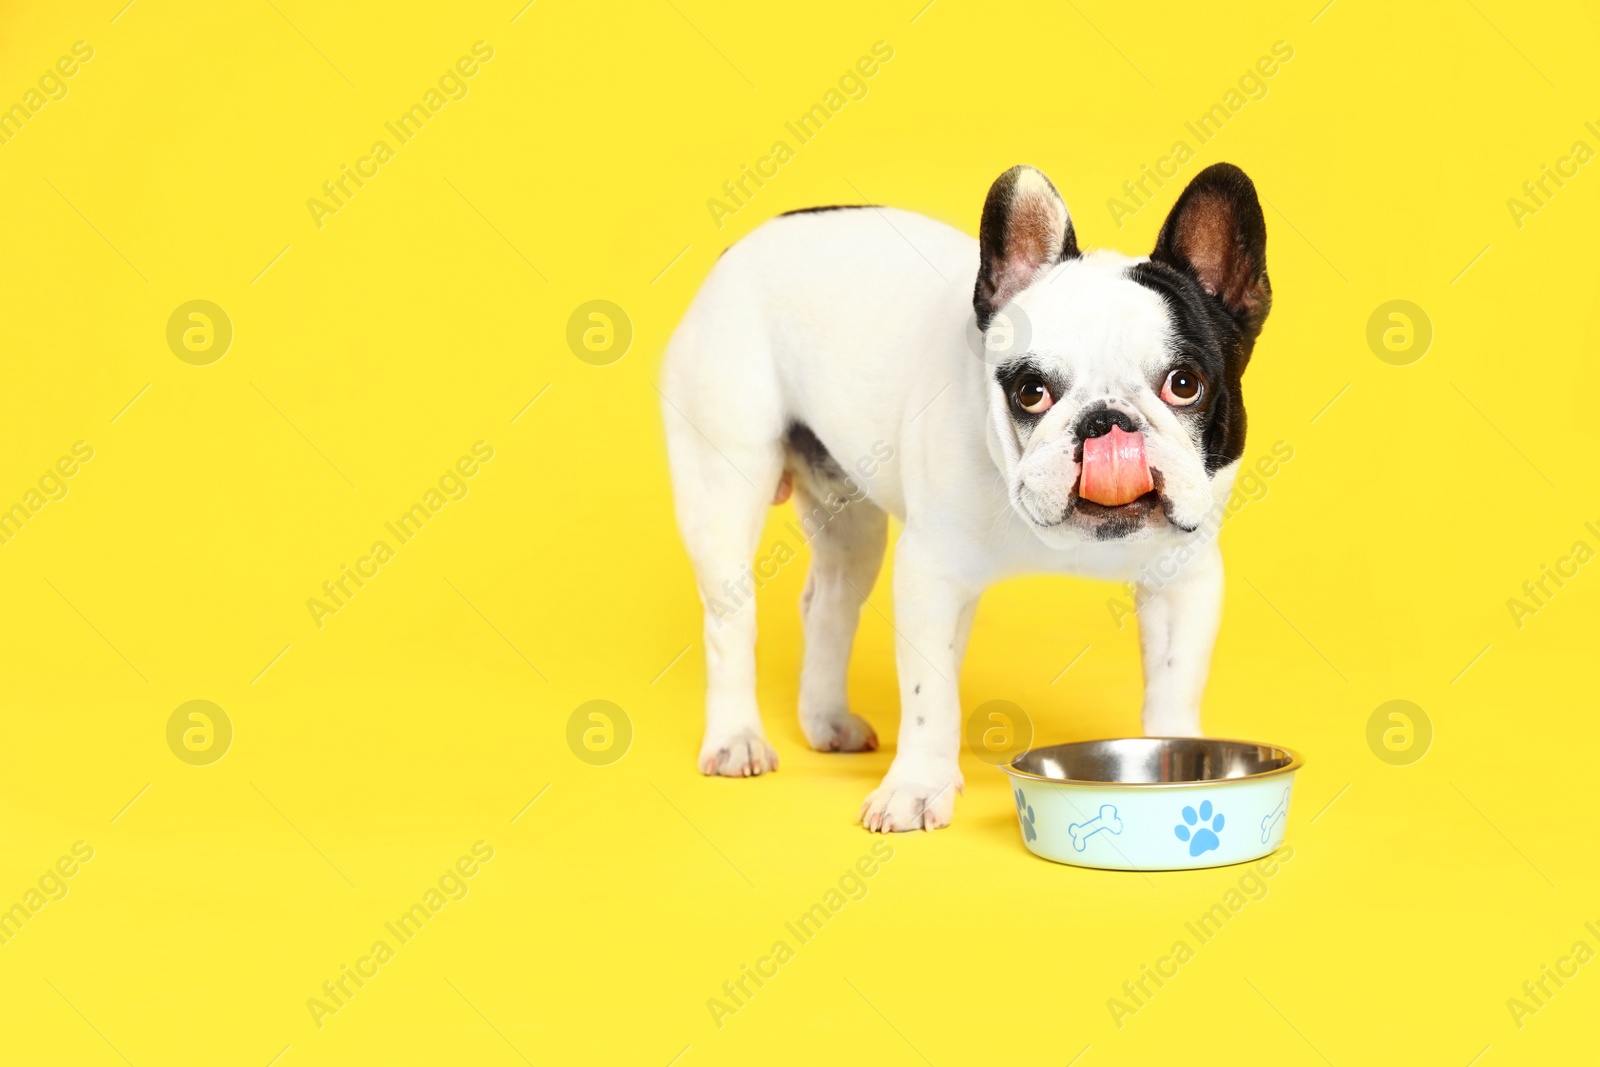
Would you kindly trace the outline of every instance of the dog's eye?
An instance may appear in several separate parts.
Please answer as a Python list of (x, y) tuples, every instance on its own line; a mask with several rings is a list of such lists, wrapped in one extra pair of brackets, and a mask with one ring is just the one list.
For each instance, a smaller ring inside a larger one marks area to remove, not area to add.
[(1041, 414), (1052, 406), (1053, 398), (1049, 390), (1039, 378), (1026, 378), (1015, 388), (1012, 400), (1021, 411), (1031, 414)]
[(1203, 383), (1199, 375), (1190, 370), (1180, 368), (1170, 372), (1161, 390), (1161, 400), (1173, 406), (1191, 406), (1199, 400), (1203, 391)]

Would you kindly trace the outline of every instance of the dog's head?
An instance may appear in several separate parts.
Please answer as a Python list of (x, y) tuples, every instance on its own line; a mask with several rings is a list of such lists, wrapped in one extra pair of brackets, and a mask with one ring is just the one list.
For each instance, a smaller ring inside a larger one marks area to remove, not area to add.
[(1265, 223), (1252, 182), (1235, 166), (1217, 163), (1198, 174), (1179, 197), (1146, 261), (1107, 252), (1080, 253), (1068, 209), (1049, 180), (1033, 167), (1015, 167), (993, 183), (984, 207), (980, 231), (981, 262), (974, 294), (977, 321), (990, 357), (990, 429), (1013, 505), (1047, 544), (1062, 545), (1081, 540), (1132, 540), (1196, 530), (1215, 504), (1243, 450), (1246, 424), (1240, 381), (1272, 301), (1265, 259)]

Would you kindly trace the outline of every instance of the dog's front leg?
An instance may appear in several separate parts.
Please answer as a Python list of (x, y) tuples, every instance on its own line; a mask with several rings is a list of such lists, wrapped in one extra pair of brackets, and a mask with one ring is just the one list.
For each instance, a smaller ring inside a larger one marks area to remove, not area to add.
[(1220, 621), (1223, 589), (1223, 568), (1220, 550), (1213, 540), (1180, 566), (1171, 578), (1159, 578), (1160, 564), (1151, 569), (1149, 580), (1136, 584), (1139, 624), (1145, 683), (1142, 714), (1143, 731), (1148, 736), (1201, 736), (1200, 706), (1209, 670), (1210, 660)]
[(979, 591), (953, 579), (923, 554), (908, 531), (897, 547), (894, 578), (895, 600), (896, 658), (900, 694), (901, 718), (897, 754), (881, 785), (865, 799), (859, 817), (866, 829), (883, 832), (941, 828), (952, 820), (955, 795), (964, 787), (959, 767), (960, 728), (959, 670)]

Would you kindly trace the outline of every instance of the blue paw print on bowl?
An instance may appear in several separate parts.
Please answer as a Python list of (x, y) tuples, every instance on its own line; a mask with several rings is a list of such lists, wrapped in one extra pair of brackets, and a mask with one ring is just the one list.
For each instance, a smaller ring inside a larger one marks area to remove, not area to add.
[(1183, 823), (1175, 826), (1175, 833), (1179, 840), (1189, 842), (1189, 853), (1191, 857), (1197, 857), (1220, 846), (1220, 842), (1217, 833), (1223, 829), (1225, 820), (1220, 811), (1213, 816), (1212, 802), (1205, 800), (1200, 806), (1198, 814), (1193, 806), (1185, 806), (1182, 810)]
[(1037, 836), (1034, 826), (1034, 813), (1031, 805), (1027, 805), (1023, 791), (1019, 787), (1015, 792), (1015, 798), (1024, 835), (1027, 842), (1035, 840)]

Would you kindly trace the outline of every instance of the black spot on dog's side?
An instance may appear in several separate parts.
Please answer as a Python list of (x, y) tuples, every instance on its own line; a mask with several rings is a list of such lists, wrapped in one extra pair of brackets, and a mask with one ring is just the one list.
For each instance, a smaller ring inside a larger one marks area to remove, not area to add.
[(809, 537), (828, 525), (843, 509), (867, 497), (863, 487), (838, 462), (824, 443), (809, 426), (800, 422), (792, 422), (783, 439), (787, 454), (786, 465), (794, 473), (800, 524)]
[(817, 476), (832, 481), (845, 481), (846, 473), (810, 427), (803, 423), (795, 422), (790, 424), (785, 439), (786, 446), (806, 463)]
[(920, 726), (925, 724), (925, 717), (921, 716), (916, 717), (916, 724)]
[(914, 694), (920, 694), (921, 689), (921, 685), (919, 682), (914, 688)]

